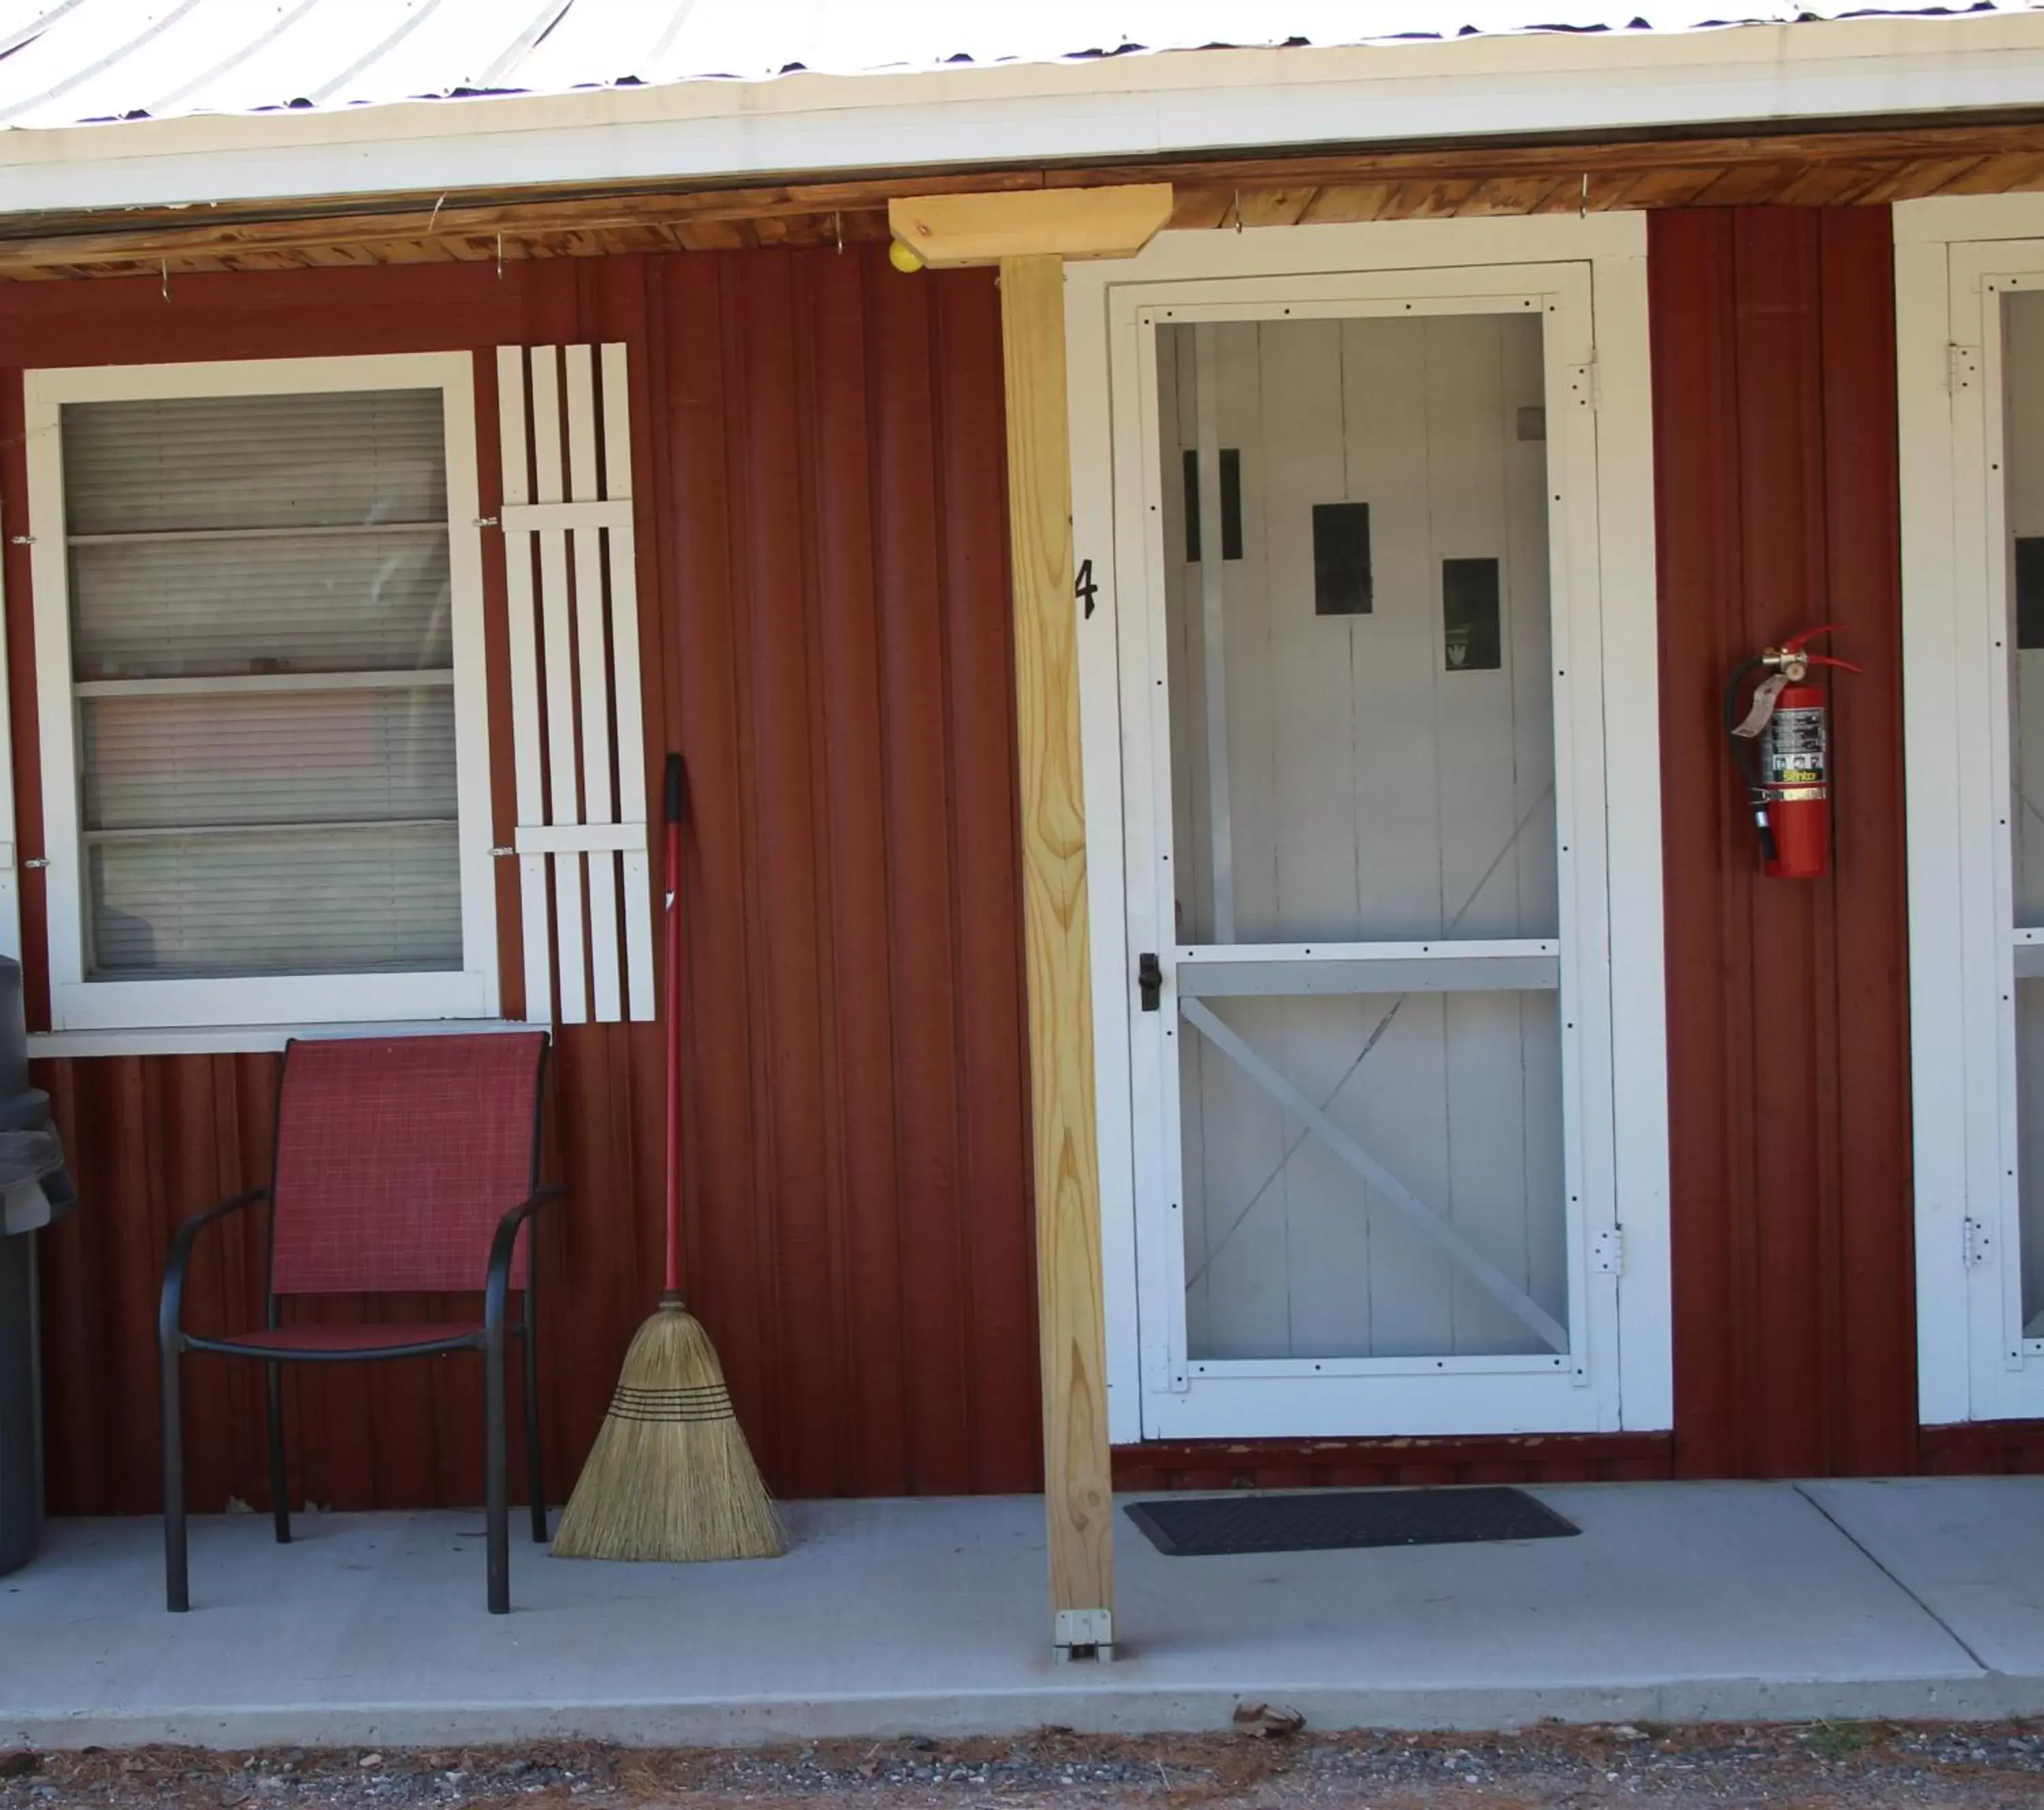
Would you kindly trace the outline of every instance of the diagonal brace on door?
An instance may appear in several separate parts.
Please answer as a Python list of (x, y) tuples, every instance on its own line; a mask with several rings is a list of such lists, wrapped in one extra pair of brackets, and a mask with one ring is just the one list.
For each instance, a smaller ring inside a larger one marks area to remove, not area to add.
[(1178, 1003), (1182, 1016), (1289, 1113), (1300, 1120), (1369, 1186), (1400, 1210), (1412, 1224), (1555, 1352), (1566, 1354), (1570, 1339), (1566, 1328), (1356, 1142), (1200, 999), (1181, 996)]
[[(1302, 1129), (1282, 1153), (1217, 1241), (1208, 1247), (1197, 1270), (1187, 1279), (1188, 1290), (1203, 1277), (1277, 1180), (1311, 1132)], [(1488, 884), (1554, 791), (1550, 781), (1522, 817), (1441, 934), (1451, 936), (1480, 898)], [(1332, 1105), (1390, 1028), (1409, 995), (1400, 993), (1376, 1024), (1354, 1060), (1320, 1103), (1323, 1109)]]

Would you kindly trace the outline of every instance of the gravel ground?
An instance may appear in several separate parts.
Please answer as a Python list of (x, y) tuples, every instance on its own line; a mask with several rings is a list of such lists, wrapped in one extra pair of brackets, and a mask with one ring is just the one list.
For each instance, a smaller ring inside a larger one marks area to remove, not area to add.
[(1022, 1739), (835, 1742), (780, 1749), (645, 1751), (580, 1744), (440, 1750), (284, 1750), (226, 1754), (171, 1748), (0, 1755), (0, 1810), (42, 1810), (50, 1805), (305, 1810), (463, 1810), (494, 1805), (585, 1806), (600, 1810), (795, 1806), (810, 1810), (922, 1810), (993, 1797), (1004, 1807), (1145, 1807), (1145, 1810), (1318, 1810), (1356, 1805), (1374, 1810), (1470, 1810), (1539, 1806), (1948, 1806), (1963, 1810), (2044, 1806), (2044, 1723), (1988, 1725), (1827, 1724), (1780, 1727), (1619, 1726), (1583, 1730), (1550, 1727), (1513, 1736), (1282, 1733), (1282, 1718), (1270, 1715), (1231, 1735), (1135, 1738), (1085, 1737), (1051, 1728)]

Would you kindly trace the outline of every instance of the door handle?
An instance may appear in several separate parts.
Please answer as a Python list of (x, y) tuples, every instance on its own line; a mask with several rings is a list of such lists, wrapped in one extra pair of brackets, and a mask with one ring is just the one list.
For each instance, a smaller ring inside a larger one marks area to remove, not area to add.
[(1154, 952), (1145, 951), (1139, 955), (1137, 978), (1142, 1010), (1147, 1013), (1159, 1011), (1162, 977), (1158, 956)]

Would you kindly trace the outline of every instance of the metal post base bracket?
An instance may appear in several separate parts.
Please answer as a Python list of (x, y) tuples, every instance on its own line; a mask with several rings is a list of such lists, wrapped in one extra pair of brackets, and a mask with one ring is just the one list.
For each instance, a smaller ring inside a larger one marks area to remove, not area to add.
[(1115, 1658), (1112, 1610), (1105, 1608), (1058, 1610), (1054, 1617), (1054, 1659), (1058, 1663), (1089, 1659), (1107, 1663)]

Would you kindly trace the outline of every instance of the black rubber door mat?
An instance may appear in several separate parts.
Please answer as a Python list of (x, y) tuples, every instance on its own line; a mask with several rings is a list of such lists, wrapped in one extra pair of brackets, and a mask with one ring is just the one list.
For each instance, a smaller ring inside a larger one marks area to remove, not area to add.
[(1535, 1539), (1576, 1535), (1580, 1528), (1521, 1489), (1500, 1485), (1325, 1492), (1158, 1500), (1130, 1504), (1126, 1512), (1161, 1553), (1171, 1556), (1210, 1556)]

